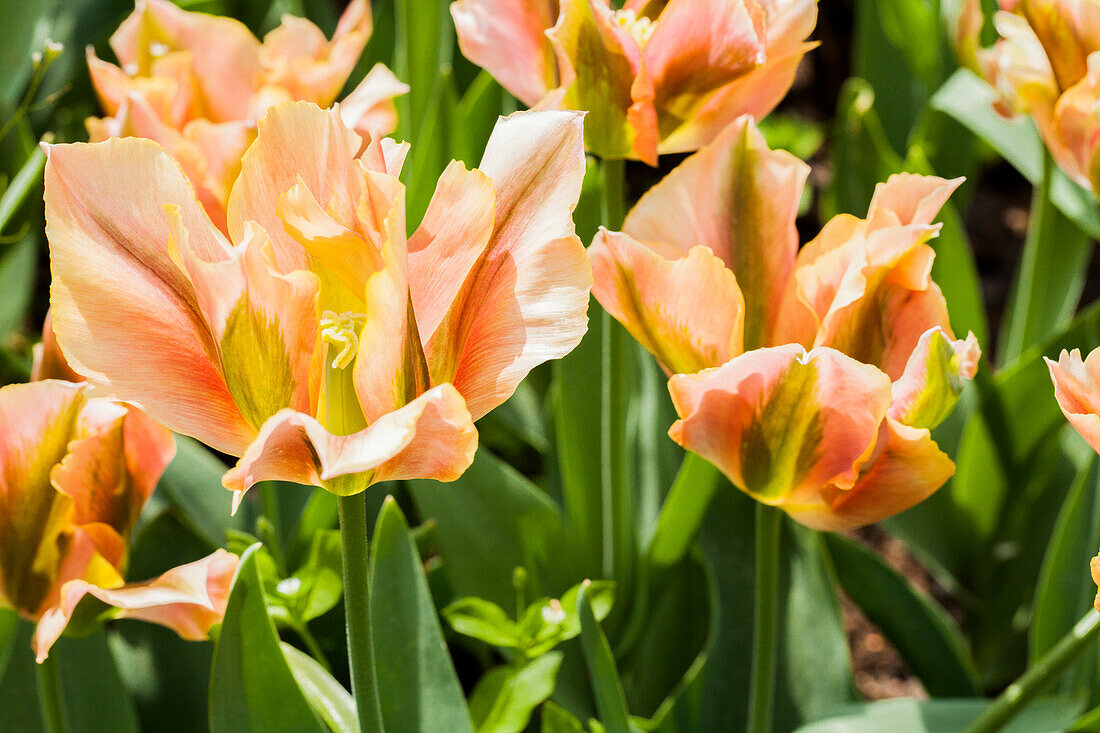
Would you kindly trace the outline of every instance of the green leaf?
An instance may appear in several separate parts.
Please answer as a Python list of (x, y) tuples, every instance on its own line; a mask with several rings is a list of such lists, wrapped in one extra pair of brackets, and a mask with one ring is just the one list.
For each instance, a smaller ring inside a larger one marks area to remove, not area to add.
[(488, 71), (482, 70), (466, 90), (454, 111), (454, 124), (450, 128), (451, 138), (450, 150), (455, 159), (465, 162), (468, 167), (476, 166), (480, 160), (486, 144), (499, 116), (503, 110), (504, 91)]
[(372, 630), (379, 697), (386, 731), (390, 733), (429, 731), (473, 731), (463, 694), (445, 645), (430, 592), (404, 517), (394, 500), (390, 498), (383, 503), (373, 535), (370, 569)]
[(591, 678), (601, 721), (609, 733), (630, 733), (631, 727), (625, 696), (608, 642), (595, 617), (593, 608), (587, 592), (587, 583), (582, 585), (577, 597), (577, 612), (580, 618), (581, 630), (581, 643), (587, 668)]
[(914, 588), (877, 554), (839, 534), (825, 533), (824, 538), (839, 580), (845, 592), (882, 631), (898, 651), (910, 670), (921, 679), (929, 693), (936, 697), (957, 697), (974, 696), (981, 692), (964, 640), (953, 620), (933, 601)]
[(510, 649), (520, 649), (523, 643), (518, 635), (515, 623), (498, 604), (474, 597), (464, 597), (452, 603), (442, 610), (442, 615), (456, 632), (481, 640), (489, 644)]
[[(332, 609), (342, 598), (342, 559), (340, 534), (338, 530), (322, 530), (314, 535), (309, 555), (305, 563), (293, 573), (289, 580), (293, 581), (290, 586), (297, 585), (297, 591), (290, 600), (295, 614), (300, 621), (305, 622), (318, 617)], [(279, 587), (286, 587), (283, 582)]]
[(585, 727), (574, 715), (564, 708), (551, 702), (547, 702), (542, 706), (541, 727), (541, 733), (585, 733)]
[(124, 685), (114, 658), (108, 646), (106, 633), (102, 630), (81, 639), (63, 638), (50, 653), (56, 656), (60, 677), (61, 691), (72, 733), (125, 733), (139, 730), (138, 719), (134, 703)]
[(241, 558), (215, 651), (210, 683), (209, 721), (211, 733), (243, 733), (250, 731), (292, 730), (297, 731), (324, 731), (325, 727), (304, 696), (281, 649), (279, 639), (264, 602), (264, 590), (256, 558), (259, 545), (253, 545)]
[(516, 600), (511, 576), (516, 567), (525, 567), (531, 576), (533, 596), (545, 595), (539, 584), (539, 580), (551, 587), (564, 587), (545, 578), (566, 572), (570, 564), (562, 562), (564, 531), (558, 508), (542, 491), (514, 469), (485, 450), (479, 450), (470, 468), (456, 482), (444, 484), (432, 481), (411, 481), (407, 483), (420, 517), (437, 521), (437, 538), (443, 562), (443, 573), (457, 596), (476, 596), (505, 607), (511, 607)]
[[(851, 706), (842, 714), (799, 728), (796, 733), (878, 733), (887, 729), (893, 733), (941, 733), (961, 730), (988, 705), (988, 700), (963, 699), (921, 701), (898, 699)], [(1036, 701), (1002, 729), (1004, 733), (1030, 733), (1064, 731), (1084, 707), (1079, 699), (1062, 696)]]
[(179, 519), (212, 549), (220, 547), (224, 544), (227, 529), (242, 529), (248, 525), (246, 521), (248, 504), (243, 505), (236, 517), (229, 514), (232, 494), (221, 486), (221, 478), (228, 468), (213, 453), (192, 438), (176, 435), (176, 456), (166, 469), (160, 485), (172, 505), (178, 512)]
[(535, 708), (553, 693), (557, 674), (563, 655), (559, 652), (550, 652), (520, 666), (509, 665), (494, 668), (481, 678), (470, 697), (470, 711), (477, 733), (519, 733), (524, 730)]
[(0, 339), (16, 331), (21, 331), (25, 324), (34, 294), (38, 257), (37, 233), (30, 233), (6, 249), (0, 256)]
[(282, 642), (281, 648), (297, 684), (315, 712), (320, 716), (333, 733), (359, 733), (359, 725), (355, 703), (352, 695), (323, 668), (316, 660), (289, 644)]

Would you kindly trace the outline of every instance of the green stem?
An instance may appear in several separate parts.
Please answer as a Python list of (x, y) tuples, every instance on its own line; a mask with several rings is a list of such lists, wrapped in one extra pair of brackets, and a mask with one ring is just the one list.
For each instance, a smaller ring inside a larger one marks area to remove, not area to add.
[(69, 729), (66, 719), (60, 683), (60, 677), (55, 656), (49, 656), (41, 663), (36, 666), (38, 701), (40, 714), (46, 733), (66, 733)]
[(1091, 608), (1054, 647), (1005, 690), (965, 729), (964, 733), (983, 733), (1001, 730), (1005, 724), (1023, 709), (1031, 700), (1063, 671), (1092, 641), (1100, 630), (1100, 614)]
[(603, 203), (602, 217), (604, 226), (611, 230), (616, 231), (621, 229), (625, 216), (625, 160), (603, 160)]
[(350, 496), (338, 497), (339, 519), (343, 552), (343, 576), (349, 661), (353, 695), (356, 701), (361, 733), (380, 733), (384, 730), (378, 696), (373, 646), (371, 634), (368, 565), (368, 547), (365, 491)]
[(294, 630), (302, 640), (310, 654), (327, 672), (331, 673), (332, 670), (327, 658), (317, 639), (309, 629), (306, 621), (299, 621), (294, 626)]
[(778, 578), (782, 512), (778, 509), (759, 502), (756, 507), (755, 530), (755, 555), (753, 649), (747, 731), (751, 733), (768, 733), (771, 729), (772, 710), (774, 694), (777, 638)]
[(706, 512), (718, 486), (720, 473), (712, 463), (694, 453), (688, 452), (685, 456), (672, 486), (661, 508), (647, 554), (650, 564), (657, 568), (667, 568), (679, 562), (689, 550), (698, 534)]

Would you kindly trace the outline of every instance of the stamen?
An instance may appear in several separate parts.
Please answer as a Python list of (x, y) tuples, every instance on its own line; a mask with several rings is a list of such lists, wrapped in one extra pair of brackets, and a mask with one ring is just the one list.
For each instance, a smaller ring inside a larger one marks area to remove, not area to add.
[(358, 313), (343, 313), (338, 315), (332, 311), (324, 311), (320, 321), (322, 341), (340, 348), (331, 364), (334, 369), (343, 369), (352, 363), (357, 355), (359, 344), (358, 332), (366, 321), (367, 315)]
[(630, 34), (640, 47), (644, 47), (652, 35), (654, 28), (654, 24), (652, 20), (646, 17), (638, 17), (636, 11), (631, 9), (613, 11), (613, 19)]

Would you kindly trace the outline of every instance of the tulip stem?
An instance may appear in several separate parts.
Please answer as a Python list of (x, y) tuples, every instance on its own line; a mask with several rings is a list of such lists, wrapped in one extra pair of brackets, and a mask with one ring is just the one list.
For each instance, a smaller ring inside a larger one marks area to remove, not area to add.
[(370, 618), (370, 596), (368, 566), (368, 547), (365, 492), (338, 498), (339, 520), (342, 544), (344, 592), (349, 660), (353, 695), (356, 702), (361, 733), (380, 733), (384, 730), (378, 696)]
[(617, 231), (621, 229), (625, 218), (625, 161), (620, 159), (616, 160), (606, 159), (603, 162), (603, 224), (610, 230)]
[(719, 483), (720, 472), (713, 464), (695, 453), (689, 452), (685, 455), (679, 470), (659, 513), (655, 529), (648, 546), (648, 558), (651, 565), (660, 568), (667, 568), (679, 562), (693, 545)]
[(757, 503), (755, 521), (755, 575), (752, 662), (747, 729), (748, 733), (768, 733), (771, 729), (772, 708), (774, 695), (777, 635), (778, 580), (782, 511), (762, 503)]
[(1071, 663), (1092, 641), (1100, 631), (1100, 613), (1091, 608), (1058, 643), (1018, 679), (1010, 685), (965, 729), (963, 733), (984, 733), (1001, 730), (1013, 717), (1025, 708), (1027, 704)]
[(66, 733), (70, 729), (67, 724), (62, 695), (59, 671), (55, 656), (49, 656), (41, 663), (36, 665), (38, 703), (44, 730), (48, 733)]

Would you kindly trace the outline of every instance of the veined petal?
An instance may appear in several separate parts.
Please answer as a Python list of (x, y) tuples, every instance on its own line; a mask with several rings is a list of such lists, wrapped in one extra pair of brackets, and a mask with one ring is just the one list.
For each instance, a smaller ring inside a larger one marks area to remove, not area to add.
[(360, 432), (345, 436), (332, 435), (310, 416), (288, 410), (276, 414), (263, 426), (257, 439), (240, 460), (223, 478), (224, 486), (236, 493), (234, 507), (238, 504), (243, 493), (261, 480), (285, 480), (322, 487), (340, 495), (358, 493), (376, 481), (419, 478), (431, 478), (443, 481), (454, 480), (467, 468), (477, 447), (477, 434), (461, 396), (450, 384), (444, 384), (430, 390), (400, 409), (385, 415)]
[(881, 371), (830, 349), (815, 349), (806, 353), (800, 345), (789, 345), (750, 351), (716, 368), (691, 375), (674, 375), (668, 385), (679, 419), (668, 432), (675, 442), (716, 464), (736, 486), (765, 503), (782, 506), (789, 497), (811, 492), (828, 483), (848, 489), (854, 485), (864, 462), (870, 457), (890, 402), (890, 381)]
[(1100, 453), (1100, 349), (1093, 350), (1083, 362), (1079, 350), (1075, 348), (1072, 352), (1062, 351), (1057, 362), (1045, 358), (1055, 389), (1055, 398), (1067, 419), (1093, 449)]
[[(558, 21), (547, 34), (555, 50), (560, 75), (559, 85), (543, 103), (553, 100), (555, 107), (588, 111), (584, 126), (585, 145), (589, 151), (606, 158), (639, 157), (651, 165), (656, 165), (656, 115), (652, 112), (653, 86), (645, 69), (637, 41), (616, 21), (610, 8), (598, 0), (562, 0)], [(648, 122), (652, 129), (638, 128), (643, 121)], [(637, 146), (636, 136), (649, 144)]]
[[(586, 331), (591, 272), (583, 246), (575, 235), (572, 214), (578, 200), (584, 171), (581, 115), (571, 112), (517, 112), (497, 123), (479, 167), (492, 181), (496, 203), (493, 234), (478, 268), (467, 277), (461, 322), (468, 323), (452, 380), (438, 374), (437, 381), (451, 381), (467, 401), (475, 420), (506, 400), (533, 367), (571, 352)], [(465, 215), (480, 216), (472, 210)]]
[(369, 140), (379, 135), (385, 135), (395, 131), (397, 123), (397, 116), (394, 98), (408, 93), (410, 87), (399, 79), (384, 65), (380, 63), (374, 66), (357, 86), (338, 104), (341, 118), (347, 127), (354, 130), (365, 140)]
[(826, 531), (841, 531), (853, 529), (885, 519), (909, 508), (924, 500), (942, 486), (954, 472), (954, 465), (948, 456), (939, 449), (927, 430), (906, 426), (887, 418), (885, 446), (851, 489), (828, 487), (822, 492), (820, 503), (787, 504), (783, 507), (792, 518), (811, 528)]
[(949, 180), (933, 176), (901, 173), (891, 175), (886, 182), (877, 184), (869, 208), (867, 219), (871, 228), (898, 225), (931, 225), (946, 201), (965, 179), (961, 177)]
[(144, 0), (120, 26), (111, 39), (111, 45), (124, 69), (133, 64), (137, 75), (150, 76), (156, 59), (171, 51), (183, 50), (191, 53), (193, 72), (209, 119), (215, 122), (244, 119), (252, 93), (255, 89), (263, 70), (260, 58), (260, 44), (245, 25), (234, 19), (183, 10), (167, 0)]
[(42, 330), (42, 341), (33, 347), (33, 360), (31, 372), (31, 381), (39, 381), (47, 379), (54, 379), (76, 383), (85, 381), (83, 377), (72, 370), (57, 344), (52, 322), (52, 313), (47, 311)]
[(192, 249), (203, 259), (216, 260), (226, 257), (230, 245), (207, 217), (177, 163), (152, 141), (130, 138), (97, 143), (50, 146), (45, 175), (47, 230), (51, 253), (51, 304), (55, 335), (72, 368), (117, 397), (141, 406), (162, 423), (229, 453), (239, 452), (249, 444), (253, 432), (237, 409), (217, 365), (216, 347), (202, 316), (191, 283), (169, 255), (169, 222), (162, 205), (176, 205)]
[(301, 244), (285, 231), (282, 220), (276, 214), (278, 202), (285, 193), (301, 182), (328, 215), (345, 227), (356, 222), (356, 209), (361, 193), (354, 159), (362, 144), (360, 137), (344, 126), (337, 110), (323, 111), (313, 104), (302, 102), (287, 102), (271, 109), (259, 122), (257, 137), (244, 156), (240, 175), (230, 194), (228, 209), (228, 228), (233, 241), (241, 241), (246, 221), (253, 220), (271, 236), (275, 262), (282, 273), (308, 268), (309, 259)]
[(150, 581), (128, 584), (115, 588), (104, 588), (81, 579), (71, 580), (62, 587), (59, 604), (45, 613), (36, 630), (34, 644), (38, 663), (44, 661), (51, 647), (60, 636), (80, 601), (88, 594), (118, 609), (117, 618), (132, 618), (166, 626), (188, 641), (205, 639), (211, 626), (220, 621), (224, 615), (238, 558), (229, 552), (220, 549), (206, 558), (174, 568)]
[(166, 123), (176, 121), (172, 113), (176, 108), (175, 102), (177, 95), (183, 96), (178, 79), (164, 76), (148, 77), (133, 77), (115, 65), (100, 59), (96, 55), (93, 48), (89, 46), (86, 51), (86, 59), (92, 84), (102, 108), (109, 117), (116, 115), (123, 102), (132, 94), (136, 94), (144, 98)]
[(889, 416), (901, 423), (912, 427), (932, 429), (941, 423), (953, 409), (965, 384), (976, 373), (981, 352), (976, 339), (972, 333), (964, 340), (954, 340), (942, 328), (934, 327), (922, 335), (905, 368), (903, 375), (893, 385)]
[(588, 251), (592, 263), (594, 280), (593, 294), (608, 312), (627, 328), (631, 335), (657, 358), (667, 372), (689, 374), (720, 365), (741, 353), (745, 304), (734, 274), (704, 246), (695, 247), (683, 258), (667, 259), (626, 235), (601, 229)]
[(558, 0), (459, 0), (450, 6), (461, 51), (470, 61), (487, 70), (509, 91), (529, 107), (534, 106), (556, 82), (555, 58), (553, 48), (545, 33), (558, 19)]
[(746, 304), (744, 345), (749, 349), (770, 343), (769, 337), (775, 327), (782, 293), (798, 251), (798, 235), (795, 225), (799, 197), (810, 167), (785, 151), (770, 151), (750, 119), (742, 117), (702, 150), (688, 158), (641, 198), (627, 216), (622, 230), (638, 241), (668, 244), (687, 254), (695, 245), (707, 246), (734, 271)]

